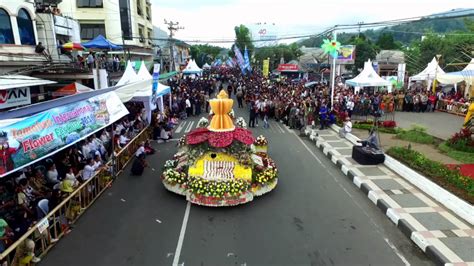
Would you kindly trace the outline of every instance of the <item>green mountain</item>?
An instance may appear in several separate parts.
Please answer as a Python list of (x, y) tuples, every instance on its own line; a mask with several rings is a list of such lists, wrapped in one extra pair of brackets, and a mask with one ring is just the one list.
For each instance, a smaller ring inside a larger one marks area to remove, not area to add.
[[(429, 33), (437, 33), (442, 34), (457, 31), (467, 31), (465, 20), (468, 19), (474, 19), (474, 9), (458, 9), (447, 12), (435, 14), (426, 17), (419, 20), (383, 28), (366, 30), (361, 32), (369, 39), (375, 42), (382, 33), (386, 32), (391, 33), (396, 41), (404, 45), (408, 45), (415, 40), (420, 40), (422, 35)], [(312, 37), (298, 42), (299, 46), (314, 47), (319, 47), (323, 42), (324, 37)], [(343, 32), (338, 34), (338, 41), (344, 44), (348, 42), (351, 37), (359, 33), (347, 33)]]

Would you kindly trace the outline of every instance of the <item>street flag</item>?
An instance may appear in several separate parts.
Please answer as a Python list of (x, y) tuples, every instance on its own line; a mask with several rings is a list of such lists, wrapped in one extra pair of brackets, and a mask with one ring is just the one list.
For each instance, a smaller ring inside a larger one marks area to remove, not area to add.
[(239, 48), (235, 45), (234, 46), (234, 52), (237, 59), (237, 61), (240, 67), (242, 72), (245, 73), (245, 66), (244, 59), (241, 52), (240, 52)]
[(159, 75), (160, 69), (160, 64), (154, 64), (153, 75), (152, 74), (153, 79), (152, 88), (152, 95), (156, 95), (158, 86)]
[(244, 54), (244, 69), (249, 70), (247, 71), (251, 71), (250, 62), (249, 58), (248, 53), (247, 47), (245, 47)]
[(269, 71), (269, 59), (265, 59), (264, 61), (263, 59), (263, 68), (262, 70), (264, 77), (268, 77)]

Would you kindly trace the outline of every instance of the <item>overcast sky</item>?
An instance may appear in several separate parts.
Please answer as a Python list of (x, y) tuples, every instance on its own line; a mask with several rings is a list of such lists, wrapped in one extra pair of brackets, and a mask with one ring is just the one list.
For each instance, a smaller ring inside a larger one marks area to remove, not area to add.
[(275, 30), (277, 35), (282, 36), (318, 33), (331, 26), (341, 24), (378, 21), (421, 16), (442, 12), (457, 8), (474, 8), (474, 0), (336, 0), (328, 0), (324, 1), (318, 0), (151, 0), (153, 11), (153, 24), (165, 30), (164, 19), (178, 21), (185, 29), (178, 31), (176, 37), (185, 40), (193, 40), (198, 39), (202, 40), (231, 39), (235, 38), (233, 30), (234, 26), (242, 24), (248, 25), (260, 22), (275, 23)]

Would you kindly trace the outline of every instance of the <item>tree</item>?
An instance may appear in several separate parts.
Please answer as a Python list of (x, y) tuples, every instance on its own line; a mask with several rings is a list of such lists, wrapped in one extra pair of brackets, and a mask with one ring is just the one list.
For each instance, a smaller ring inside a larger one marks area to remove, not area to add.
[(359, 37), (355, 36), (351, 38), (350, 43), (354, 44), (356, 47), (356, 54), (354, 62), (354, 64), (352, 67), (352, 71), (354, 75), (356, 75), (360, 72), (359, 69), (363, 69), (364, 65), (365, 62), (369, 59), (373, 60), (376, 56), (378, 52), (376, 45), (374, 45), (369, 39), (368, 40), (364, 34), (360, 34)]
[(402, 46), (400, 44), (395, 42), (393, 35), (390, 33), (382, 33), (381, 36), (380, 34), (376, 43), (379, 49), (384, 50), (393, 50), (398, 49)]
[(261, 64), (264, 60), (270, 58), (270, 66), (277, 66), (279, 63), (281, 58), (283, 57), (285, 62), (288, 62), (292, 60), (297, 60), (302, 54), (301, 50), (296, 43), (288, 45), (282, 44), (274, 46), (269, 46), (257, 48), (255, 50), (254, 56), (255, 60)]
[(254, 49), (254, 45), (253, 45), (251, 36), (250, 31), (245, 25), (241, 25), (239, 26), (235, 26), (234, 31), (235, 31), (236, 39), (234, 45), (238, 47), (243, 54), (244, 49), (247, 48), (250, 56), (253, 53)]
[(220, 53), (223, 48), (206, 44), (202, 45), (192, 45), (190, 51), (191, 57), (195, 60), (199, 67), (207, 63), (211, 63)]

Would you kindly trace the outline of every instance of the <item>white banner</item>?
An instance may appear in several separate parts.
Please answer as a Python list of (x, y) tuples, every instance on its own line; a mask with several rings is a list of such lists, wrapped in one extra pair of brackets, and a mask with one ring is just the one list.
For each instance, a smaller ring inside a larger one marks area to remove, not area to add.
[(30, 89), (29, 87), (21, 87), (23, 88), (19, 88), (4, 90), (0, 90), (0, 109), (8, 108), (22, 105), (26, 105), (31, 104), (31, 100)]

